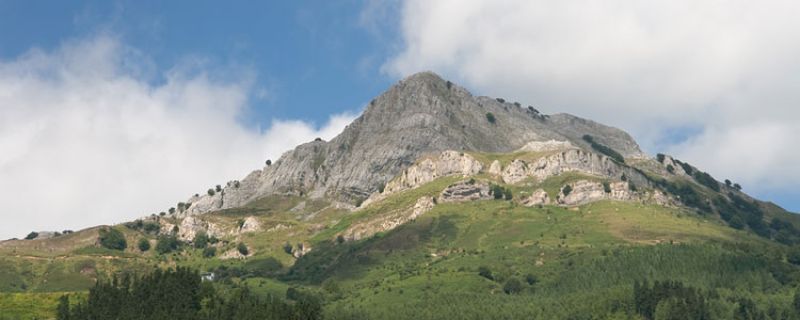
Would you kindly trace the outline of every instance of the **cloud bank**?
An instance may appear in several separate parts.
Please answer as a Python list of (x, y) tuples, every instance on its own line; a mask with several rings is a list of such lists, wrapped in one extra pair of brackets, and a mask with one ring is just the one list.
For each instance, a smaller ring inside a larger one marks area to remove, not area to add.
[(794, 159), (800, 158), (800, 150), (794, 142), (800, 131), (800, 23), (796, 16), (800, 3), (792, 1), (621, 1), (478, 0), (474, 1), (442, 0), (438, 1), (404, 0), (401, 11), (401, 49), (383, 65), (384, 71), (394, 76), (401, 76), (427, 69), (437, 71), (474, 89), (480, 94), (488, 94), (539, 106), (544, 112), (568, 112), (620, 127), (632, 133), (648, 152), (668, 152), (709, 171), (719, 179), (729, 178), (741, 182), (746, 189), (761, 194), (800, 187), (800, 167)]
[(320, 127), (301, 121), (273, 120), (270, 128), (247, 127), (240, 120), (248, 115), (253, 78), (245, 73), (234, 80), (216, 80), (202, 69), (179, 66), (165, 72), (162, 81), (148, 81), (155, 70), (146, 56), (111, 36), (98, 37), (67, 42), (52, 52), (32, 50), (14, 59), (0, 62), (0, 204), (0, 238), (19, 237), (32, 230), (52, 230), (77, 229), (91, 225), (116, 223), (163, 210), (208, 187), (245, 176), (251, 170), (262, 167), (266, 159), (276, 159), (284, 152), (299, 144), (317, 138), (330, 139), (340, 132), (356, 116), (348, 113), (331, 116), (328, 122)]

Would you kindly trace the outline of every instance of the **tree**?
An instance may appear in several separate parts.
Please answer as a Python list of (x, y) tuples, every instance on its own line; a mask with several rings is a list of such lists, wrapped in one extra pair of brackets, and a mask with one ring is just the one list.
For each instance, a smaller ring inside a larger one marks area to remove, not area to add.
[(159, 254), (165, 254), (177, 250), (180, 244), (175, 235), (166, 235), (164, 236), (160, 236), (157, 241), (156, 250)]
[(741, 185), (737, 183), (734, 183), (733, 186), (736, 190), (741, 191), (742, 189)]
[(114, 228), (105, 228), (99, 230), (99, 241), (102, 246), (109, 249), (116, 250), (123, 250), (127, 247), (127, 243), (123, 233), (118, 230)]
[(69, 301), (69, 297), (66, 295), (64, 295), (59, 298), (59, 302), (57, 308), (57, 320), (69, 320), (73, 318), (70, 316)]
[(666, 156), (664, 154), (658, 153), (657, 156), (658, 163), (659, 162), (663, 164), (664, 160), (665, 162), (665, 158)]
[(222, 189), (221, 185), (216, 185), (215, 190), (217, 192), (221, 192), (222, 190)]
[(203, 251), (203, 257), (208, 258), (214, 257), (216, 254), (216, 248), (214, 247), (206, 247)]
[(490, 187), (490, 194), (492, 194), (494, 199), (496, 199), (497, 200), (502, 198), (502, 187), (501, 187), (498, 185), (492, 184)]
[(201, 231), (196, 234), (193, 243), (194, 247), (197, 248), (201, 249), (206, 248), (209, 241), (208, 235), (204, 232)]
[(670, 174), (674, 174), (675, 168), (674, 170), (674, 165), (673, 167), (670, 163), (670, 165), (667, 165), (667, 170)]
[(489, 112), (485, 114), (487, 121), (493, 124), (496, 122), (496, 119), (493, 113)]
[(345, 242), (345, 240), (343, 236), (342, 235), (338, 235), (336, 238), (336, 242), (339, 244), (341, 244)]
[(522, 291), (522, 284), (517, 278), (513, 277), (509, 279), (508, 279), (504, 285), (503, 287), (503, 291), (507, 294), (516, 294)]
[(215, 193), (214, 189), (209, 189), (208, 188), (207, 193), (210, 196), (214, 196), (215, 194)]
[(243, 255), (247, 256), (249, 253), (248, 247), (242, 242), (240, 242), (237, 246), (237, 251)]
[(168, 212), (171, 214), (173, 214), (177, 211), (176, 210), (174, 207), (170, 207), (172, 208), (169, 208)]
[(288, 254), (292, 254), (293, 250), (293, 246), (288, 242), (286, 242), (283, 247), (284, 252), (286, 252)]
[(724, 180), (726, 181), (724, 181), (727, 187), (732, 187), (732, 184), (731, 180), (727, 179)]
[(573, 190), (571, 186), (572, 185), (565, 185), (562, 189), (562, 194), (563, 192), (564, 196), (568, 196), (571, 192)]
[(266, 163), (265, 161), (266, 166), (271, 166), (272, 162), (272, 161), (268, 159), (267, 161), (266, 159)]
[(507, 200), (512, 200), (513, 196), (512, 190), (508, 188), (504, 188), (503, 193), (504, 199)]
[(601, 184), (603, 184), (604, 192), (607, 193), (611, 193), (612, 189), (611, 191), (610, 183), (606, 181), (605, 181)]
[(39, 233), (35, 232), (31, 232), (23, 239), (27, 240), (31, 240), (36, 239), (39, 235)]
[(138, 243), (138, 249), (143, 252), (144, 252), (148, 251), (151, 247), (149, 240), (148, 240), (145, 238), (141, 238)]

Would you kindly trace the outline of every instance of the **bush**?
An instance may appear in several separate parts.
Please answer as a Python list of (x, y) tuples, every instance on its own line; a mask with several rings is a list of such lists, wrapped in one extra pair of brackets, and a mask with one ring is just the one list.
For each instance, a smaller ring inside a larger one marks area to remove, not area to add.
[(113, 228), (109, 228), (105, 229), (99, 229), (99, 241), (102, 246), (109, 249), (116, 250), (124, 250), (127, 246), (126, 240), (123, 233)]
[(489, 112), (487, 114), (486, 112), (486, 117), (487, 121), (488, 121), (493, 124), (496, 122), (496, 119), (493, 113)]
[(201, 249), (206, 248), (209, 241), (209, 238), (205, 232), (198, 232), (195, 236), (193, 243), (194, 247), (197, 248)]
[(214, 257), (216, 254), (216, 248), (214, 247), (206, 247), (203, 251), (203, 257), (208, 258)]
[[(290, 243), (286, 242), (283, 247), (284, 252), (286, 252), (288, 254), (292, 254), (293, 251), (293, 247)], [(339, 237), (341, 237), (340, 235)], [(337, 238), (338, 240), (338, 237)], [(343, 237), (342, 238), (343, 240)]]
[(138, 249), (143, 252), (144, 252), (148, 251), (151, 247), (150, 243), (147, 239), (143, 238), (141, 238), (138, 243)]
[(159, 237), (156, 247), (156, 251), (160, 254), (164, 254), (169, 253), (178, 249), (180, 245), (180, 243), (175, 235), (170, 235), (164, 236)]
[(612, 189), (611, 191), (610, 183), (606, 181), (605, 181), (601, 184), (603, 184), (604, 192), (607, 193), (611, 193)]
[(741, 191), (742, 189), (741, 185), (737, 183), (734, 183), (733, 186), (736, 190)]
[(215, 190), (217, 192), (221, 192), (222, 190), (222, 189), (221, 185), (216, 185)]
[(725, 182), (724, 180), (726, 186), (728, 187), (732, 187), (732, 183), (731, 180), (727, 179), (725, 179)]
[(265, 163), (267, 166), (271, 166), (272, 165), (272, 161), (268, 159), (268, 161), (267, 159)]
[(503, 195), (505, 200), (512, 200), (513, 196), (512, 190), (508, 188), (504, 188), (506, 189), (503, 189)]
[(508, 279), (504, 285), (503, 287), (503, 291), (507, 294), (516, 294), (522, 291), (522, 283), (516, 278), (511, 277), (513, 278)]
[(496, 102), (497, 101), (500, 103), (505, 103), (505, 100), (502, 98), (496, 98)]
[(659, 153), (658, 152), (657, 157), (658, 162), (659, 162), (663, 164), (663, 163), (665, 160), (665, 155), (660, 153)]
[(31, 240), (36, 239), (39, 235), (39, 233), (35, 232), (31, 232), (23, 239), (27, 240)]
[(564, 196), (568, 196), (571, 192), (573, 190), (571, 186), (570, 185), (566, 185), (562, 188), (562, 192)]
[(667, 165), (667, 169), (666, 167), (667, 171), (671, 174), (674, 174), (674, 166), (670, 165)]
[(495, 184), (492, 184), (490, 187), (490, 192), (495, 200), (499, 200), (503, 198), (504, 193), (504, 189), (500, 186)]
[(483, 277), (490, 280), (494, 280), (492, 273), (488, 267), (482, 266), (478, 268), (478, 272), (479, 276)]
[(215, 193), (214, 189), (208, 189), (207, 194), (210, 196), (214, 196), (215, 194)]
[(240, 242), (237, 246), (237, 248), (238, 252), (245, 256), (249, 254), (249, 251), (247, 246), (242, 242)]
[(537, 283), (538, 282), (538, 278), (535, 275), (531, 274), (527, 274), (526, 277), (526, 281), (529, 285), (533, 285)]

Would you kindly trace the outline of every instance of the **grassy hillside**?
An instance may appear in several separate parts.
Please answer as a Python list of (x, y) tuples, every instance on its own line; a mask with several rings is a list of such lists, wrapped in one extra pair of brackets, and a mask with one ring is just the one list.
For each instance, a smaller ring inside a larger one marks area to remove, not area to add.
[[(146, 273), (156, 267), (186, 266), (216, 273), (216, 286), (245, 285), (261, 295), (283, 296), (292, 287), (314, 291), (324, 299), (327, 318), (362, 316), (374, 319), (430, 319), (541, 318), (641, 318), (634, 302), (634, 281), (677, 280), (705, 293), (714, 318), (729, 319), (750, 300), (761, 314), (772, 319), (796, 317), (792, 302), (800, 274), (791, 259), (792, 248), (745, 230), (737, 230), (715, 215), (698, 214), (696, 210), (631, 202), (602, 201), (571, 208), (553, 206), (525, 207), (514, 201), (489, 200), (460, 203), (441, 203), (412, 222), (358, 241), (337, 241), (337, 235), (353, 225), (410, 208), (421, 196), (434, 196), (461, 177), (443, 177), (418, 188), (393, 194), (382, 201), (353, 213), (299, 197), (268, 197), (243, 208), (214, 213), (207, 217), (219, 225), (234, 226), (246, 217), (256, 217), (263, 227), (261, 232), (237, 234), (220, 240), (216, 257), (204, 257), (203, 250), (185, 244), (177, 251), (159, 255), (153, 250), (141, 253), (135, 246), (139, 239), (157, 240), (155, 235), (117, 225), (129, 244), (123, 252), (97, 246), (97, 229), (88, 229), (54, 239), (4, 242), (0, 247), (0, 292), (0, 306), (5, 317), (31, 319), (54, 314), (57, 292), (84, 292), (99, 279), (108, 279), (121, 272)], [(536, 184), (510, 186), (518, 196), (540, 187), (554, 195), (562, 184), (577, 180), (601, 178), (567, 173)], [(254, 254), (245, 260), (217, 258), (222, 251), (235, 250), (237, 243), (245, 243)], [(284, 250), (285, 243), (310, 245), (315, 249), (298, 259)]]

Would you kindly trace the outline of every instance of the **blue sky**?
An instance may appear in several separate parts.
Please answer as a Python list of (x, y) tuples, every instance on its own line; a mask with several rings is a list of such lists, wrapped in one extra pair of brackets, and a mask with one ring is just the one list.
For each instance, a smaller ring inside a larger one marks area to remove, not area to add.
[[(64, 40), (86, 37), (99, 33), (113, 34), (128, 45), (140, 50), (152, 60), (157, 70), (164, 70), (180, 64), (188, 57), (204, 59), (208, 68), (245, 68), (253, 71), (257, 87), (266, 91), (268, 96), (254, 99), (251, 104), (253, 113), (243, 120), (266, 125), (273, 117), (299, 119), (322, 122), (332, 113), (344, 110), (356, 110), (391, 84), (394, 78), (381, 73), (379, 68), (386, 58), (389, 39), (378, 37), (360, 19), (363, 6), (362, 1), (242, 1), (223, 6), (210, 1), (0, 1), (0, 58), (11, 59), (35, 47), (47, 50), (57, 49)], [(163, 81), (162, 75), (156, 73), (149, 81)], [(217, 76), (225, 77), (225, 72), (219, 72)]]
[(797, 3), (700, 0), (692, 3), (670, 2), (507, 0), (228, 1), (223, 4), (206, 1), (0, 1), (0, 190), (0, 201), (6, 205), (0, 219), (16, 224), (0, 224), (0, 238), (22, 235), (29, 230), (52, 230), (121, 222), (163, 210), (208, 187), (241, 177), (296, 145), (319, 137), (330, 139), (361, 112), (363, 106), (397, 80), (412, 73), (430, 69), (474, 92), (537, 106), (545, 113), (567, 112), (624, 129), (633, 135), (647, 153), (665, 152), (711, 173), (716, 179), (740, 182), (748, 193), (800, 212), (800, 151), (794, 139), (800, 135), (800, 36), (800, 23), (792, 13), (800, 9)]

